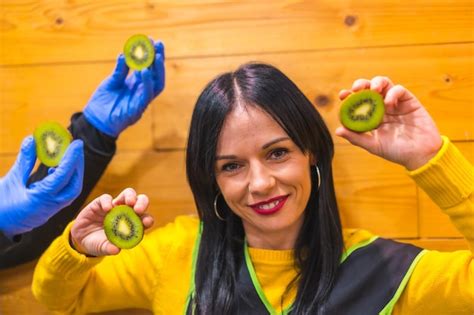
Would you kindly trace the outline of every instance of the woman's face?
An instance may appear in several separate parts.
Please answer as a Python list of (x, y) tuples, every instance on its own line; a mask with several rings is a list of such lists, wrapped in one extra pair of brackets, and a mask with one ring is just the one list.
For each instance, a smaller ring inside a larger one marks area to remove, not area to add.
[(303, 153), (280, 126), (269, 114), (254, 106), (237, 106), (228, 116), (225, 121), (217, 143), (216, 162), (216, 173), (217, 183), (226, 202), (233, 212), (242, 219), (248, 242), (252, 247), (282, 249), (293, 248), (297, 236), (303, 221), (303, 214), (311, 193), (310, 162), (309, 155)]

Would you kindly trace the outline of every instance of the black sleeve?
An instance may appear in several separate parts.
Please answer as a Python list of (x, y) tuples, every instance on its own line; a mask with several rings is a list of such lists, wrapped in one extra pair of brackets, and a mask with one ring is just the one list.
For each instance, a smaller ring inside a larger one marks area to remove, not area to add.
[[(77, 214), (81, 209), (83, 204), (94, 187), (104, 172), (116, 151), (116, 139), (102, 133), (88, 123), (81, 113), (77, 113), (72, 116), (69, 129), (74, 139), (82, 139), (84, 142), (84, 148), (85, 166), (83, 188), (80, 195), (68, 206), (64, 208), (51, 218), (43, 225), (23, 234), (14, 237), (10, 240), (0, 233), (0, 269), (12, 267), (38, 258), (55, 238), (60, 235), (66, 226)], [(46, 176), (48, 167), (40, 165), (35, 173), (30, 176), (28, 184), (40, 180)]]

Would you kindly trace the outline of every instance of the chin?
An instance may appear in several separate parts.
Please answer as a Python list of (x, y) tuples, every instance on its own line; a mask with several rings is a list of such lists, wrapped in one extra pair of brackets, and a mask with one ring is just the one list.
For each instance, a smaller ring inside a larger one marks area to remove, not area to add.
[(260, 229), (266, 231), (271, 232), (280, 231), (284, 232), (286, 230), (294, 228), (297, 225), (299, 230), (300, 223), (303, 217), (302, 215), (298, 217), (290, 217), (282, 215), (278, 215), (278, 214), (271, 215), (271, 217), (267, 217), (259, 218), (256, 222)]

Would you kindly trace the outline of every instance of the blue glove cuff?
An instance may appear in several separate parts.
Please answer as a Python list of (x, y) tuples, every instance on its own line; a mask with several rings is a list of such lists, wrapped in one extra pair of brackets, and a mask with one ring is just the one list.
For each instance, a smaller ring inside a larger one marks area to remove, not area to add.
[(83, 112), (85, 119), (93, 126), (98, 130), (105, 134), (114, 138), (117, 138), (120, 133), (119, 131), (114, 130), (108, 125), (103, 122), (95, 116), (92, 110), (88, 107), (86, 107)]

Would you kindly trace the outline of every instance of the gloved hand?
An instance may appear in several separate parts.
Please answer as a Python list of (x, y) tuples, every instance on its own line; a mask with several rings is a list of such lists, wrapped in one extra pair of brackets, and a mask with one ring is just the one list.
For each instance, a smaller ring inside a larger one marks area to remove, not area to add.
[(108, 135), (116, 138), (124, 129), (133, 124), (140, 118), (148, 105), (163, 90), (165, 80), (164, 57), (164, 45), (160, 42), (154, 43), (155, 51), (155, 59), (151, 69), (145, 69), (135, 73), (127, 78), (129, 69), (125, 62), (125, 57), (120, 53), (113, 74), (103, 81), (95, 92), (83, 111), (85, 117), (95, 128)]
[(40, 181), (33, 183), (27, 187), (27, 182), (36, 160), (36, 149), (33, 137), (29, 136), (23, 140), (22, 147), (15, 163), (6, 176), (0, 179), (0, 231), (9, 237), (26, 232), (45, 223), (51, 217), (60, 210), (72, 203), (75, 198), (79, 196), (82, 189), (84, 168), (83, 140), (74, 140), (69, 146), (59, 165), (55, 168), (49, 168), (47, 176)]

